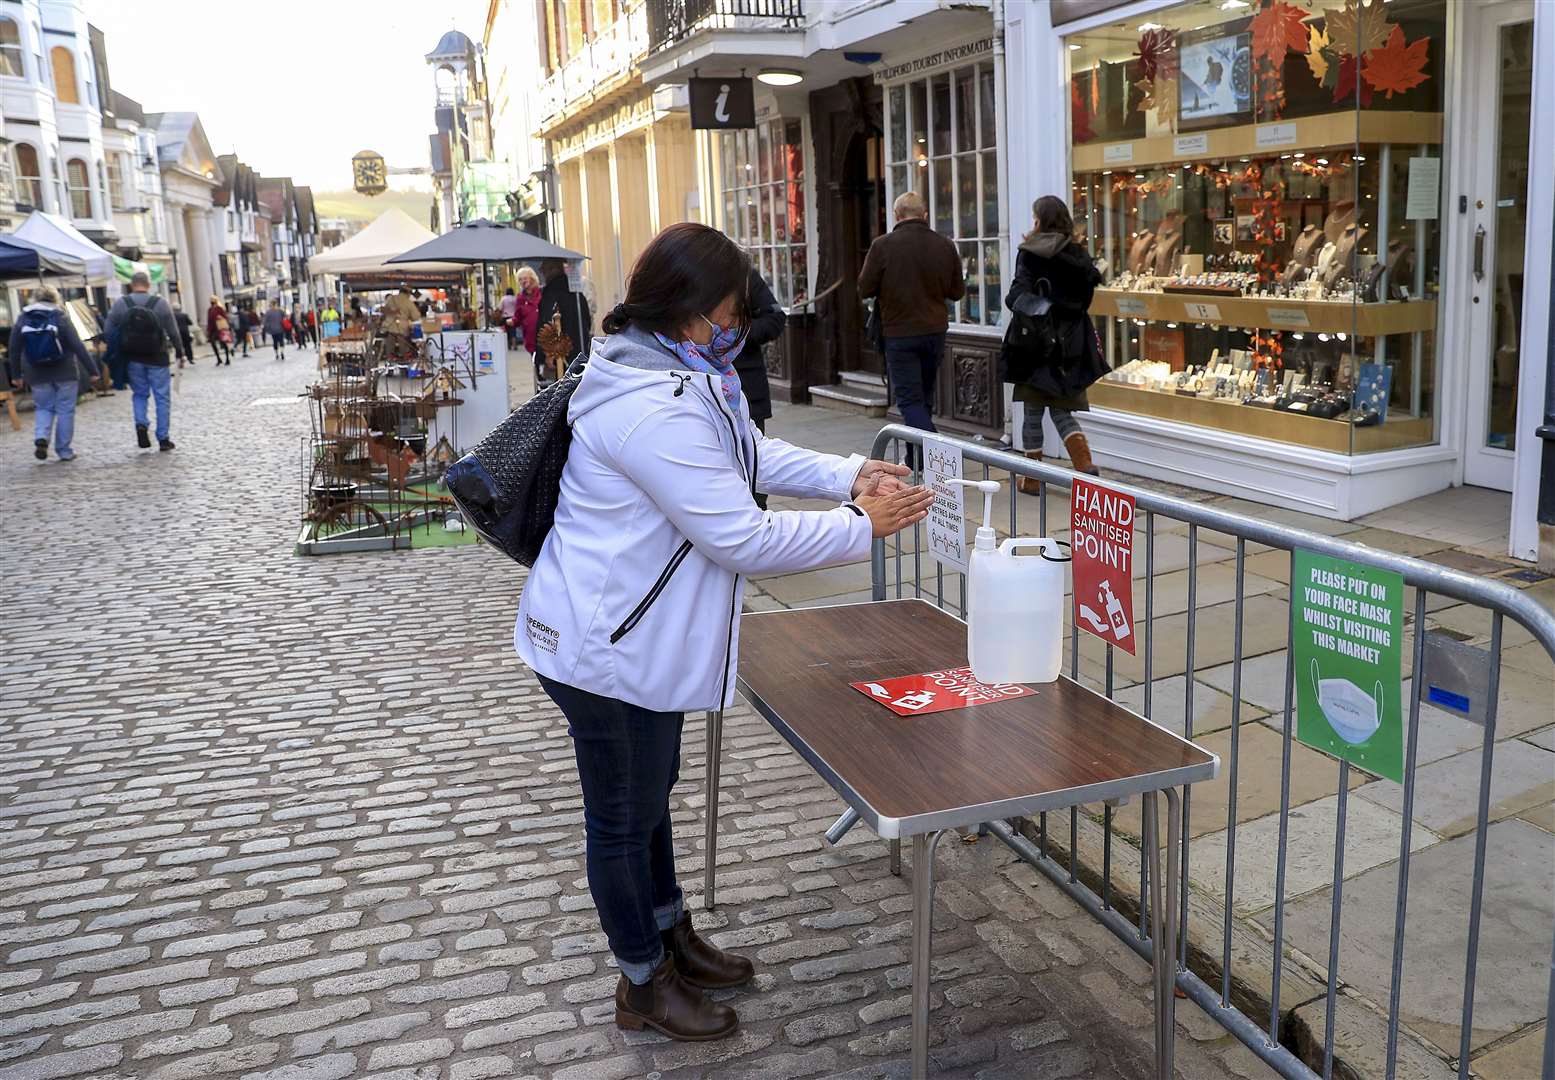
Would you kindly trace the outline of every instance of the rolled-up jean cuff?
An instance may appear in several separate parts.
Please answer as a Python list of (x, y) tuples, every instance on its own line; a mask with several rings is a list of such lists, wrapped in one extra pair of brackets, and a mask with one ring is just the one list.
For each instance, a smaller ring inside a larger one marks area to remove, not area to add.
[(683, 897), (678, 897), (672, 903), (654, 908), (654, 915), (657, 927), (662, 931), (669, 930), (680, 922), (684, 912)]
[(631, 983), (638, 985), (643, 985), (649, 982), (653, 973), (663, 961), (664, 955), (661, 947), (653, 960), (646, 962), (632, 962), (617, 957), (618, 967)]

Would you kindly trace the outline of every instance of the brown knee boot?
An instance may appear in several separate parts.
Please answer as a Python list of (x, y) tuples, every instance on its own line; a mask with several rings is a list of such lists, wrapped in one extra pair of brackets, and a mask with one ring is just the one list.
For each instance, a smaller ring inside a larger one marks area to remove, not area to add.
[(1083, 473), (1095, 476), (1100, 476), (1100, 470), (1094, 465), (1086, 436), (1083, 432), (1076, 431), (1065, 438), (1064, 442), (1070, 457), (1072, 469), (1076, 472)]
[(641, 1031), (646, 1025), (673, 1039), (683, 1041), (710, 1041), (725, 1037), (736, 1029), (738, 1020), (733, 1008), (712, 1002), (701, 989), (691, 986), (676, 972), (674, 954), (667, 953), (646, 984), (634, 985), (624, 974), (619, 978), (615, 994), (617, 1027)]
[[(1021, 475), (1018, 480), (1017, 487), (1020, 492), (1024, 494), (1037, 495), (1041, 493), (1041, 481)], [(1028, 450), (1023, 453), (1029, 459), (1040, 462), (1043, 460), (1043, 450)]]

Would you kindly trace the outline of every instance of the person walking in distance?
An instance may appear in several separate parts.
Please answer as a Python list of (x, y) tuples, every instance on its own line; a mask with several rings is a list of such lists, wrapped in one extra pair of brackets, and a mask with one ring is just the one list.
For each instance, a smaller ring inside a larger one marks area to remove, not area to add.
[[(749, 409), (750, 418), (760, 431), (765, 432), (765, 423), (772, 415), (771, 390), (762, 350), (763, 346), (780, 337), (786, 324), (786, 313), (757, 269), (753, 266), (750, 272), (747, 291), (750, 323), (746, 344), (734, 363)], [(767, 495), (758, 493), (755, 497), (757, 507), (767, 509)]]
[(315, 347), (319, 345), (318, 328), (318, 319), (315, 307), (310, 307), (304, 312), (303, 321), (306, 341)]
[[(1068, 207), (1060, 197), (1048, 195), (1035, 200), (1033, 227), (1019, 244), (1014, 278), (1004, 302), (1017, 315), (1052, 318), (1057, 334), (1059, 356), (1047, 358), (1047, 366), (1060, 365), (1066, 370), (1102, 372), (1099, 343), (1088, 313), (1094, 291), (1102, 278), (1085, 248), (1073, 240), (1074, 224)], [(1043, 459), (1044, 410), (1050, 415), (1076, 472), (1100, 475), (1093, 462), (1087, 439), (1073, 413), (1090, 409), (1083, 385), (1061, 397), (1027, 383), (1016, 383), (1012, 396), (1025, 406), (1021, 440), (1027, 458)], [(1035, 494), (1042, 490), (1038, 481), (1021, 478), (1018, 485), (1022, 493)]]
[(75, 410), (79, 392), (79, 363), (95, 378), (100, 378), (100, 368), (95, 358), (86, 350), (70, 320), (61, 309), (59, 293), (48, 285), (35, 291), (33, 299), (12, 326), (6, 363), (8, 381), (13, 388), (31, 387), (35, 409), (34, 457), (46, 461), (51, 436), (59, 462), (70, 462), (75, 456), (72, 446)]
[(172, 310), (166, 300), (150, 292), (150, 279), (147, 273), (138, 271), (131, 276), (130, 293), (118, 298), (108, 317), (106, 332), (126, 357), (137, 443), (142, 448), (150, 448), (148, 398), (156, 398), (156, 435), (161, 452), (176, 448), (169, 436), (171, 407), (171, 376), (167, 351), (170, 345), (176, 354), (182, 349), (182, 339)]
[(515, 307), (515, 329), (524, 349), (533, 356), (537, 348), (538, 311), (541, 294), (539, 278), (534, 269), (528, 266), (521, 266), (515, 276), (518, 288)]
[(278, 301), (272, 300), (263, 318), (263, 329), (272, 344), (274, 359), (284, 360), (284, 348), (287, 331), (286, 327), (287, 319)]
[(179, 339), (182, 345), (183, 355), (180, 361), (180, 367), (186, 360), (191, 366), (195, 363), (193, 355), (192, 320), (186, 311), (182, 307), (181, 302), (175, 298), (172, 302), (175, 320), (179, 333)]
[(948, 328), (947, 304), (965, 296), (964, 270), (955, 244), (929, 227), (925, 199), (910, 190), (897, 197), (892, 207), (897, 222), (892, 231), (873, 240), (857, 282), (861, 297), (875, 297), (883, 336), (886, 366), (898, 408), (908, 426), (933, 432), (931, 406)]
[(212, 345), (216, 365), (231, 365), (232, 351), (232, 330), (227, 311), (217, 296), (212, 295), (209, 300), (209, 304), (206, 315), (206, 328), (207, 336)]
[(514, 287), (508, 286), (499, 302), (499, 310), (500, 320), (506, 332), (507, 342), (507, 348), (511, 350), (516, 347), (516, 340), (518, 299)]
[[(587, 882), (619, 974), (614, 995), (615, 1023), (629, 1030), (651, 1028), (677, 1040), (704, 1041), (726, 1037), (739, 1026), (734, 1010), (705, 992), (739, 986), (756, 977), (751, 960), (723, 951), (697, 934), (677, 881), (670, 797), (678, 775), (684, 714), (733, 704), (742, 591), (747, 577), (818, 569), (866, 557), (873, 541), (924, 519), (933, 493), (903, 486), (901, 465), (819, 453), (766, 437), (751, 423), (733, 364), (746, 340), (749, 259), (731, 239), (703, 224), (681, 222), (664, 229), (640, 255), (570, 404), (572, 435), (553, 524), (522, 592), (513, 638), (516, 650), (567, 719), (581, 786)], [(771, 512), (755, 507), (755, 490), (829, 500), (829, 509)]]

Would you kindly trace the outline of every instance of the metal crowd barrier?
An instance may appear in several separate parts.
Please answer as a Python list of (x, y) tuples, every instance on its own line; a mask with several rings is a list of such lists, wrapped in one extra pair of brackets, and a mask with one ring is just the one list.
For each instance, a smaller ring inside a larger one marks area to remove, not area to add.
[[(1335, 999), (1343, 976), (1339, 963), (1349, 761), (1338, 762), (1337, 813), (1321, 1071), (1316, 1071), (1282, 1041), (1280, 989), (1286, 949), (1284, 920), (1294, 718), (1293, 632), (1287, 625), (1284, 672), (1283, 739), (1270, 990), (1266, 998), (1238, 976), (1232, 957), (1244, 619), (1247, 543), (1288, 551), (1304, 550), (1398, 573), (1414, 590), (1413, 692), (1409, 694), (1401, 832), (1387, 1020), (1386, 1077), (1393, 1080), (1400, 1050), (1400, 1007), (1408, 913), (1412, 825), (1420, 718), (1419, 675), (1425, 655), (1427, 600), (1436, 594), (1490, 611), (1490, 679), (1482, 741), (1467, 952), (1464, 967), (1458, 1077), (1468, 1080), (1483, 898), (1503, 621), (1511, 617), (1555, 658), (1555, 615), (1510, 585), (1364, 545), (1248, 517), (1106, 479), (1101, 482), (1134, 498), (1144, 537), (1144, 618), (1136, 633), (1142, 641), (1143, 715), (1151, 717), (1153, 691), (1155, 545), (1159, 519), (1187, 524), (1187, 592), (1184, 685), (1185, 736), (1192, 740), (1199, 530), (1235, 539), (1235, 579), (1228, 801), (1224, 870), (1225, 894), (1218, 942), (1189, 934), (1191, 787), (1183, 797), (1180, 881), (1182, 894), (1176, 986), (1278, 1073), (1293, 1080), (1329, 1080), (1334, 1070)], [(983, 826), (1056, 884), (1145, 959), (1150, 960), (1153, 944), (1148, 936), (1150, 892), (1145, 860), (1140, 858), (1138, 899), (1115, 893), (1113, 810), (1103, 809), (1103, 864), (1099, 871), (1077, 866), (1080, 827), (1078, 807), (1068, 813), (1068, 859), (1062, 864), (1050, 853), (1047, 814), (1036, 824), (1037, 842), (1006, 820)], [(922, 526), (872, 548), (872, 599), (915, 597), (965, 616), (966, 578), (952, 570), (959, 586), (955, 602), (947, 602), (945, 571), (935, 563), (932, 593), (925, 583)], [(996, 445), (935, 435), (959, 448), (965, 461), (982, 465), (982, 479), (1009, 477), (1009, 533), (1021, 536), (1018, 475), (1039, 481), (1036, 535), (1048, 535), (1047, 488), (1069, 489), (1074, 472), (1015, 455)], [(878, 432), (871, 456), (901, 462), (905, 446), (921, 446), (925, 432), (893, 423)], [(1543, 1064), (1544, 1080), (1555, 1078), (1555, 942), (1552, 934)], [(1079, 680), (1080, 631), (1070, 617), (1068, 675)], [(1114, 697), (1114, 657), (1111, 644), (1106, 646), (1104, 692)], [(1232, 1001), (1234, 996), (1248, 1008), (1268, 1015), (1257, 1020)], [(911, 581), (903, 581), (904, 562), (913, 567)], [(840, 834), (853, 823), (843, 820), (833, 827)], [(1133, 907), (1138, 921), (1126, 918), (1126, 907)], [(1099, 892), (1084, 880), (1099, 881)]]

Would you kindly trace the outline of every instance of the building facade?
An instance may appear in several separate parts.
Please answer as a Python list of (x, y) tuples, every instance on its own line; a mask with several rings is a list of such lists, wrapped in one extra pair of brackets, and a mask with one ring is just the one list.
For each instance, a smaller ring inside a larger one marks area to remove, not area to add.
[(511, 186), (504, 194), (509, 219), (535, 234), (548, 238), (551, 179), (543, 143), (536, 136), (535, 98), (539, 83), (535, 78), (534, 43), (540, 40), (539, 7), (531, 0), (490, 0), (482, 44), (486, 67), (493, 158), (506, 166), (502, 179)]
[(160, 268), (165, 281), (177, 276), (170, 270), (173, 258), (163, 196), (155, 129), (148, 127), (141, 104), (111, 89), (103, 113), (102, 135), (106, 165), (108, 200), (113, 212), (117, 240), (115, 249), (123, 258)]
[(221, 183), (216, 158), (196, 112), (167, 112), (146, 115), (146, 124), (156, 132), (158, 161), (171, 242), (174, 252), (175, 279), (170, 289), (190, 311), (203, 310), (210, 295), (220, 295), (221, 274), (219, 256), (223, 246), (223, 225), (215, 209), (215, 194)]
[[(1009, 8), (1010, 96), (1030, 115), (1065, 115), (1069, 122), (1013, 132), (1012, 207), (1048, 190), (1067, 194), (1089, 246), (1110, 277), (1092, 308), (1114, 373), (1093, 389), (1088, 427), (1101, 465), (1346, 519), (1456, 484), (1511, 491), (1510, 554), (1531, 559), (1539, 552), (1540, 425), (1549, 380), (1552, 212), (1555, 208), (1555, 10), (1529, 0), (1402, 0), (1335, 3), (1332, 10), (1286, 5), (1070, 2)], [(1279, 18), (1301, 35), (1267, 33)]]

